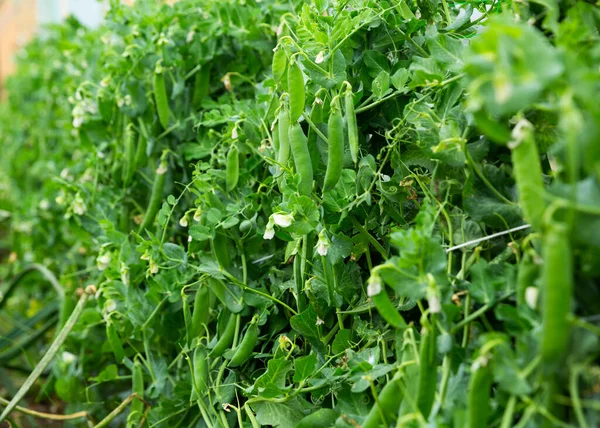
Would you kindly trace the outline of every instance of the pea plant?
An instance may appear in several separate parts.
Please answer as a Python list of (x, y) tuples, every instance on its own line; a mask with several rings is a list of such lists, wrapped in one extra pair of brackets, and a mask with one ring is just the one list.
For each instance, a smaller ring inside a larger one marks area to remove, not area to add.
[[(7, 81), (9, 99), (0, 105), (0, 134), (5, 148), (0, 181), (0, 274), (2, 278), (0, 348), (2, 420), (26, 426), (41, 418), (65, 421), (69, 426), (326, 427), (481, 427), (594, 426), (598, 425), (600, 287), (599, 185), (600, 89), (600, 8), (588, 1), (425, 0), (390, 2), (359, 0), (302, 2), (183, 0), (170, 4), (138, 0), (132, 8), (113, 1), (102, 28), (90, 31), (71, 19), (29, 44), (20, 56), (18, 72)], [(35, 402), (54, 404), (53, 409), (32, 410)]]

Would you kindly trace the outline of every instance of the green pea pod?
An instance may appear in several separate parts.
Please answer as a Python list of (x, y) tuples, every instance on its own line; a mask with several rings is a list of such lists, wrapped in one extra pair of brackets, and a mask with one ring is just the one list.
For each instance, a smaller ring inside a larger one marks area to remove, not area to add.
[(195, 349), (193, 359), (193, 371), (194, 379), (193, 377), (194, 387), (196, 392), (198, 396), (202, 396), (207, 390), (209, 382), (209, 364), (208, 355), (206, 350), (204, 346), (200, 346)]
[[(316, 171), (319, 165), (320, 155), (317, 145), (317, 134), (313, 128), (309, 127), (308, 131), (307, 142), (308, 149), (310, 154), (312, 167), (313, 171)], [(314, 103), (311, 111), (310, 118), (312, 122), (316, 125), (322, 122), (323, 109), (322, 104)]]
[(196, 293), (194, 304), (191, 326), (192, 333), (191, 338), (200, 336), (203, 332), (202, 326), (208, 324), (210, 312), (209, 297), (209, 287), (201, 285)]
[(289, 138), (289, 133), (290, 121), (289, 114), (287, 109), (284, 105), (281, 109), (278, 118), (279, 147), (277, 161), (281, 166), (286, 166), (288, 162), (290, 149)]
[(323, 190), (325, 192), (334, 188), (341, 177), (342, 173), (342, 166), (344, 151), (343, 124), (341, 116), (337, 110), (332, 110), (328, 122), (328, 138), (329, 144), (327, 168), (324, 181)]
[(153, 86), (155, 102), (160, 124), (166, 130), (169, 125), (170, 112), (169, 107), (165, 81), (164, 74), (160, 73), (154, 73), (153, 82)]
[(397, 309), (390, 300), (385, 290), (382, 290), (381, 292), (371, 297), (371, 298), (377, 309), (380, 315), (392, 326), (397, 329), (404, 328), (407, 326), (405, 321)]
[(421, 339), (419, 356), (420, 358), (418, 391), (416, 400), (418, 409), (420, 410), (425, 419), (428, 419), (435, 400), (435, 395), (437, 384), (437, 366), (436, 362), (437, 356), (435, 327), (433, 323), (424, 325), (424, 331)]
[(251, 220), (246, 219), (241, 222), (240, 223), (238, 228), (241, 233), (244, 234), (248, 233), (253, 227), (253, 224)]
[(333, 427), (339, 415), (335, 410), (326, 408), (322, 408), (313, 413), (310, 414), (301, 419), (296, 426), (296, 428), (324, 428)]
[(134, 148), (135, 134), (132, 124), (129, 124), (126, 129), (124, 136), (124, 156), (125, 162), (122, 171), (122, 176), (123, 186), (126, 187), (130, 184), (135, 168), (135, 152)]
[(186, 333), (186, 342), (190, 345), (194, 336), (192, 330), (192, 319), (191, 312), (189, 304), (188, 297), (183, 289), (181, 293), (182, 301), (182, 307), (184, 318), (184, 322)]
[(305, 85), (302, 71), (299, 66), (297, 60), (288, 66), (288, 72), (287, 76), (288, 80), (288, 87), (290, 110), (289, 114), (291, 122), (295, 122), (300, 118), (304, 111), (305, 101)]
[(141, 131), (139, 136), (135, 154), (134, 163), (134, 169), (138, 168), (142, 166), (146, 163), (147, 159), (147, 146), (149, 137), (146, 130), (145, 125), (142, 119), (139, 119), (140, 125), (140, 131)]
[[(404, 372), (402, 380), (405, 386), (405, 391), (406, 397), (415, 398), (418, 393), (419, 383), (420, 365), (416, 364), (409, 364), (404, 368)], [(402, 361), (407, 363), (415, 360), (416, 358), (413, 341), (407, 338), (413, 339), (413, 331), (411, 326), (405, 332), (402, 347)], [(399, 412), (399, 417), (414, 413), (415, 410), (413, 406), (414, 402), (414, 399), (410, 400), (402, 400)]]
[[(132, 374), (132, 392), (137, 394), (140, 398), (144, 398), (144, 392), (145, 390), (143, 376), (143, 370), (140, 362), (136, 359), (134, 363)], [(141, 420), (143, 413), (144, 408), (144, 404), (140, 400), (134, 399), (131, 403), (131, 410), (127, 422), (128, 426), (137, 426)]]
[(220, 280), (215, 278), (209, 277), (207, 280), (210, 291), (217, 297), (224, 307), (226, 307), (227, 303), (225, 294), (226, 292), (224, 284)]
[(276, 157), (279, 152), (280, 145), (279, 140), (279, 121), (276, 121), (273, 127), (272, 134), (272, 143)]
[(237, 147), (232, 146), (229, 151), (227, 156), (226, 163), (226, 191), (229, 192), (233, 191), (237, 185), (239, 177), (239, 153)]
[(272, 66), (272, 72), (275, 82), (279, 82), (279, 80), (283, 77), (287, 63), (287, 57), (286, 53), (284, 49), (279, 48), (273, 53)]
[(310, 155), (307, 144), (307, 139), (300, 125), (296, 122), (289, 130), (289, 140), (292, 153), (296, 170), (300, 176), (300, 182), (298, 188), (300, 194), (303, 195), (310, 196), (312, 191), (313, 173), (312, 165)]
[(517, 301), (519, 305), (526, 305), (525, 297), (526, 289), (531, 286), (534, 286), (535, 281), (539, 275), (539, 266), (534, 261), (533, 257), (529, 251), (524, 253), (518, 268), (516, 291), (517, 297)]
[(113, 159), (113, 164), (111, 168), (111, 177), (116, 187), (121, 187), (122, 185), (123, 168), (122, 164), (120, 160), (120, 156), (115, 156)]
[(490, 410), (490, 399), (493, 376), (487, 361), (485, 361), (485, 365), (481, 364), (471, 375), (468, 390), (468, 418), (467, 427), (471, 428), (487, 427)]
[(229, 363), (229, 367), (237, 367), (241, 365), (248, 360), (252, 353), (252, 352), (258, 341), (259, 330), (258, 326), (256, 322), (252, 322), (249, 326), (241, 342), (236, 349)]
[(231, 313), (227, 322), (226, 326), (219, 339), (211, 351), (210, 354), (211, 357), (217, 357), (222, 356), (224, 352), (228, 350), (232, 343), (234, 338), (237, 321), (240, 315)]
[(354, 107), (354, 102), (352, 92), (351, 90), (348, 90), (345, 95), (345, 109), (346, 121), (348, 130), (348, 134), (349, 146), (352, 159), (355, 164), (357, 163), (358, 159), (359, 142), (358, 141), (358, 130), (356, 117)]
[(197, 109), (199, 108), (203, 99), (208, 95), (209, 91), (211, 71), (211, 64), (203, 64), (200, 69), (195, 75), (194, 90), (192, 98), (192, 105)]
[(226, 269), (230, 267), (230, 261), (228, 245), (228, 238), (222, 235), (220, 235), (215, 238), (211, 239), (211, 242), (213, 253), (221, 268)]
[(156, 173), (149, 202), (142, 224), (140, 225), (139, 232), (142, 232), (151, 226), (159, 210), (161, 205), (165, 181), (166, 173), (160, 166)]
[[(394, 376), (383, 388), (378, 395), (377, 401), (372, 407), (360, 428), (376, 428), (384, 426), (389, 426), (390, 422), (394, 421), (397, 417), (399, 408), (403, 398), (403, 392), (400, 386), (402, 372), (398, 371)], [(382, 420), (383, 416), (385, 419), (385, 424)]]
[(109, 320), (106, 325), (106, 332), (108, 341), (117, 362), (121, 364), (125, 356), (125, 354), (121, 340), (116, 329), (115, 325)]
[(542, 292), (542, 312), (543, 320), (542, 324), (541, 355), (543, 363), (549, 366), (553, 366), (561, 361), (568, 347), (570, 328), (569, 316), (571, 311), (571, 305), (573, 290), (573, 258), (569, 236), (569, 229), (565, 224), (555, 223), (550, 225), (542, 241), (542, 252), (544, 260), (541, 275), (543, 287)]
[(519, 204), (523, 212), (525, 220), (531, 224), (534, 228), (540, 230), (542, 226), (544, 213), (546, 205), (543, 197), (544, 189), (542, 172), (539, 155), (534, 137), (532, 125), (528, 122), (523, 120), (516, 125), (515, 130), (519, 129), (518, 141), (512, 146), (511, 155), (513, 164), (515, 179), (519, 196)]
[(299, 251), (294, 257), (293, 263), (294, 279), (294, 283), (295, 287), (294, 291), (296, 296), (298, 308), (300, 312), (306, 308), (305, 300), (305, 296), (303, 290), (305, 283), (304, 278), (304, 274), (305, 264), (303, 261), (303, 256)]

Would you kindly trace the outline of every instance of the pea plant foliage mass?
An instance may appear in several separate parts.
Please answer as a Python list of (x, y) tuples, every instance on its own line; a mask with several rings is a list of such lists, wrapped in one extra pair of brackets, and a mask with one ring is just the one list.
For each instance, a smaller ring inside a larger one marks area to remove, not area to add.
[(590, 427), (600, 425), (600, 103), (600, 9), (595, 1), (547, 0), (254, 1), (183, 0), (172, 3), (138, 0), (132, 8), (114, 0), (100, 29), (88, 30), (73, 19), (47, 29), (19, 53), (17, 72), (6, 81), (7, 99), (0, 104), (1, 169), (0, 180), (0, 377), (0, 419), (16, 426), (34, 426), (44, 419), (62, 420), (65, 426), (224, 427)]

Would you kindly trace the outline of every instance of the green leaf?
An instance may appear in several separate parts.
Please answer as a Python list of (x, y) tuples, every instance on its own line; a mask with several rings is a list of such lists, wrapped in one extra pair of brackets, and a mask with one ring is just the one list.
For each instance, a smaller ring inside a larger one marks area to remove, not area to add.
[(539, 31), (523, 22), (517, 22), (506, 16), (492, 18), (483, 33), (471, 42), (464, 68), (467, 75), (471, 96), (468, 101), (473, 110), (486, 109), (490, 114), (499, 116), (513, 114), (538, 100), (544, 89), (563, 73), (564, 67), (560, 54)]
[(381, 74), (382, 72), (389, 75), (390, 68), (389, 63), (385, 55), (380, 52), (372, 50), (369, 50), (364, 53), (364, 62), (367, 68), (370, 77), (374, 78)]
[(313, 353), (309, 353), (311, 354), (301, 357), (294, 359), (294, 373), (293, 378), (294, 382), (299, 383), (310, 377), (313, 374), (317, 364), (317, 356)]
[(409, 76), (408, 70), (405, 68), (399, 68), (391, 77), (390, 79), (392, 84), (395, 88), (399, 90), (404, 88)]
[(317, 328), (318, 316), (311, 305), (308, 308), (299, 314), (291, 317), (290, 322), (291, 327), (297, 332), (303, 336), (309, 338), (307, 337), (319, 338), (319, 333)]
[(164, 253), (166, 257), (173, 260), (182, 262), (183, 264), (187, 263), (187, 254), (184, 249), (180, 246), (172, 243), (164, 243), (162, 248)]
[(292, 368), (292, 362), (283, 358), (272, 359), (267, 362), (267, 371), (256, 380), (254, 384), (254, 392), (259, 394), (262, 398), (273, 398), (282, 395), (286, 389), (286, 380), (287, 374)]
[(334, 355), (343, 352), (351, 347), (352, 331), (348, 329), (341, 329), (336, 335), (332, 344), (332, 352)]
[(262, 426), (269, 426), (285, 428), (295, 428), (296, 424), (304, 417), (304, 406), (296, 398), (282, 403), (266, 401), (258, 402), (252, 404), (251, 407), (255, 410), (257, 422)]
[(207, 240), (211, 238), (211, 234), (209, 228), (200, 224), (194, 224), (189, 228), (188, 232), (190, 236), (191, 236), (193, 240), (202, 242)]
[(390, 81), (389, 73), (385, 71), (381, 71), (372, 82), (372, 91), (376, 98), (382, 98), (387, 92), (389, 88), (389, 79)]
[(426, 33), (427, 45), (432, 56), (438, 62), (444, 65), (448, 70), (453, 71), (459, 70), (462, 67), (464, 54), (463, 51), (463, 44), (459, 41), (447, 35), (438, 33), (435, 26), (430, 26)]

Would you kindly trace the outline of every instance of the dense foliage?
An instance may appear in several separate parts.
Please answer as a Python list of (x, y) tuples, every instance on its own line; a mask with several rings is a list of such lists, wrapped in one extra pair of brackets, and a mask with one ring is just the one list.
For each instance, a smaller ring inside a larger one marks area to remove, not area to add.
[[(170, 5), (140, 0), (131, 8), (114, 1), (101, 29), (87, 30), (73, 20), (49, 30), (20, 54), (18, 72), (7, 81), (9, 99), (0, 106), (1, 173), (0, 180), (0, 275), (5, 278), (1, 297), (0, 376), (5, 380), (0, 391), (7, 404), (33, 369), (22, 406), (52, 402), (75, 425), (109, 423), (119, 426), (365, 426), (596, 426), (599, 421), (600, 249), (600, 9), (592, 2), (568, 0), (502, 1), (319, 1), (307, 2), (183, 0)], [(16, 425), (32, 416), (10, 415)]]

